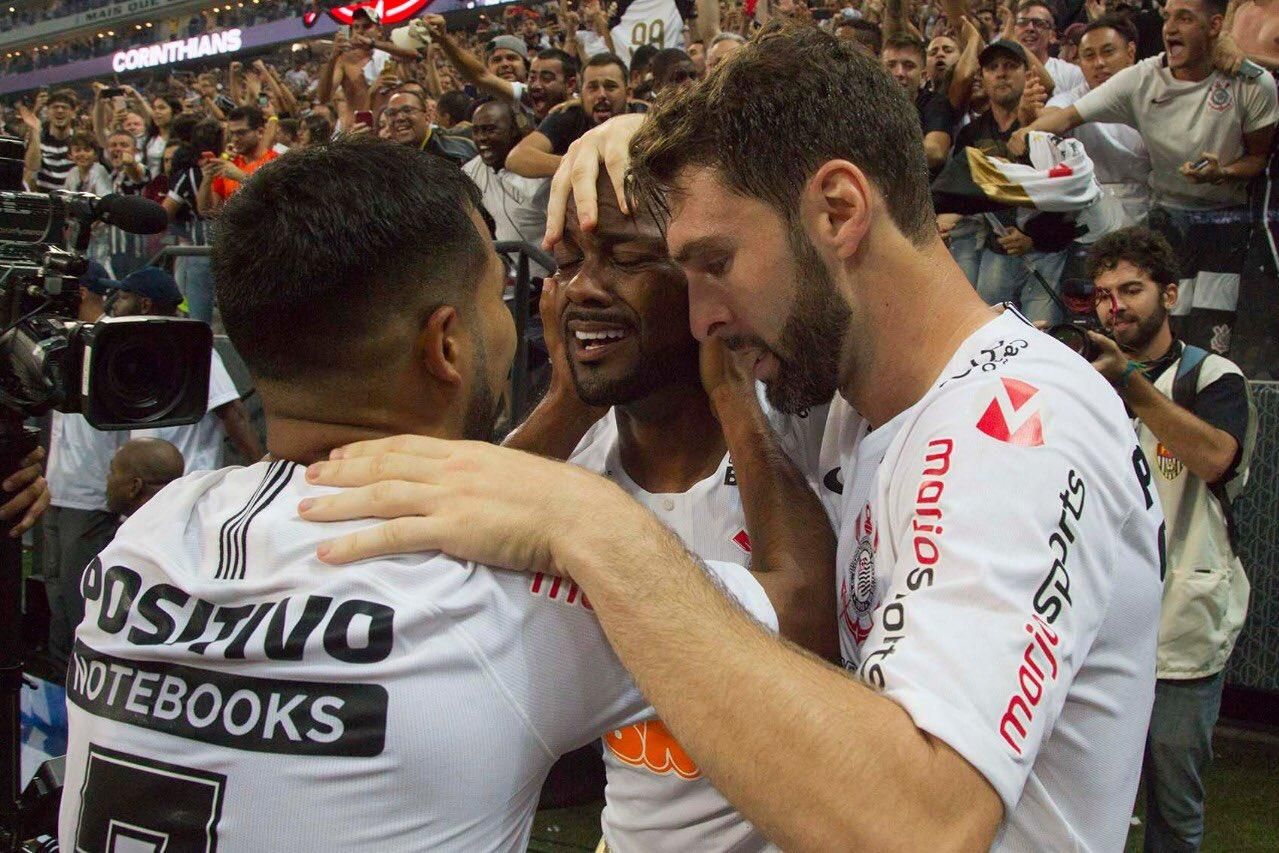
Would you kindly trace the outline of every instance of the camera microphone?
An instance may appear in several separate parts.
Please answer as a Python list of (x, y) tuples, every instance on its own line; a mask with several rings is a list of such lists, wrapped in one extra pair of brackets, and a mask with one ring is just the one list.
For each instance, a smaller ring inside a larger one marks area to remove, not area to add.
[(132, 234), (154, 234), (163, 232), (168, 227), (168, 215), (162, 206), (154, 201), (140, 196), (129, 196), (113, 193), (102, 197), (93, 204), (93, 218)]

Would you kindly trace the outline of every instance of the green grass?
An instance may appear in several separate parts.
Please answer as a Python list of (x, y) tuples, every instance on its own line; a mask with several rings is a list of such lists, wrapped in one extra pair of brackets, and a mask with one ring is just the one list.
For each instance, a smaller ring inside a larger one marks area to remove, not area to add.
[[(1279, 850), (1279, 771), (1279, 740), (1273, 736), (1259, 740), (1219, 734), (1214, 743), (1215, 759), (1206, 777), (1207, 801), (1204, 853), (1272, 853)], [(550, 853), (554, 851), (594, 851), (599, 838), (599, 815), (602, 803), (570, 808), (542, 810), (537, 815), (529, 850)], [(1130, 834), (1126, 851), (1141, 851), (1143, 826), (1136, 826)]]

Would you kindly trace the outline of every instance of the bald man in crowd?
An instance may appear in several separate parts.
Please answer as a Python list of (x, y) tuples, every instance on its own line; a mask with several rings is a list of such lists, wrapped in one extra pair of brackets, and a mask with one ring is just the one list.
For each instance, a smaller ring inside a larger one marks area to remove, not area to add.
[(181, 452), (170, 442), (156, 438), (134, 438), (122, 445), (111, 461), (106, 485), (108, 510), (122, 517), (131, 516), (169, 483), (183, 475), (185, 462)]

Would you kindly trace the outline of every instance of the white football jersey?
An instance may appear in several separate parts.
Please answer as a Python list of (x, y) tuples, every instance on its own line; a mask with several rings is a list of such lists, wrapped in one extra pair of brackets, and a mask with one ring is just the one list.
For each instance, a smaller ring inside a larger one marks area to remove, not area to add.
[[(602, 816), (603, 835), (611, 850), (621, 853), (676, 853), (693, 850), (744, 853), (777, 849), (735, 810), (704, 776), (659, 719), (651, 719), (613, 731), (605, 736), (606, 803)], [(678, 535), (690, 551), (704, 560), (750, 565), (751, 546), (733, 465), (727, 454), (714, 474), (679, 494), (656, 494), (645, 491), (628, 476), (621, 462), (615, 410), (610, 410), (586, 435), (569, 461), (604, 475), (645, 506)], [(811, 458), (819, 450), (826, 411), (824, 406), (802, 418), (768, 414), (783, 446), (803, 472), (815, 466)], [(777, 631), (777, 617), (763, 589), (752, 577), (749, 590), (733, 590), (743, 605), (771, 630)]]
[(116, 452), (129, 438), (128, 431), (101, 431), (91, 426), (82, 414), (62, 414), (54, 410), (51, 414), (51, 437), (46, 474), (52, 506), (73, 509), (107, 511), (106, 484), (111, 460)]
[(59, 835), (64, 850), (289, 851), (525, 850), (544, 777), (558, 756), (652, 713), (607, 643), (583, 593), (569, 580), (496, 571), (435, 553), (381, 558), (343, 567), (325, 566), (314, 555), (318, 543), (371, 523), (315, 524), (297, 518), (299, 500), (333, 491), (306, 484), (302, 465), (278, 461), (189, 475), (171, 484), (124, 524), (116, 538), (87, 569), (82, 582), (87, 614), (77, 633), (67, 684), (70, 736)]
[(843, 503), (838, 553), (840, 642), (846, 667), (907, 710), (917, 726), (946, 742), (983, 774), (1002, 798), (1006, 815), (993, 850), (1117, 850), (1123, 847), (1134, 801), (1153, 693), (1162, 572), (1162, 516), (1152, 479), (1118, 395), (1088, 363), (1008, 309), (966, 340), (922, 400), (872, 432), (842, 399), (833, 404), (826, 440), (843, 448)]
[(610, 29), (616, 53), (630, 66), (632, 53), (643, 44), (651, 44), (659, 49), (670, 48), (684, 48), (683, 30), (684, 20), (675, 0), (633, 0), (619, 4), (620, 21)]

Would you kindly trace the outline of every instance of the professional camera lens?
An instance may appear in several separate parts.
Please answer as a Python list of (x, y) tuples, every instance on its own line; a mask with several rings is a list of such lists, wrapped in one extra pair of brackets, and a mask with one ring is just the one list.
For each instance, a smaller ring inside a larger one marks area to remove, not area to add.
[(1099, 354), (1096, 346), (1088, 336), (1084, 326), (1070, 323), (1064, 323), (1049, 327), (1046, 331), (1050, 336), (1061, 342), (1073, 350), (1086, 360), (1090, 362), (1095, 360)]
[(114, 407), (122, 418), (141, 422), (164, 417), (181, 396), (181, 390), (185, 384), (185, 366), (172, 342), (161, 334), (151, 338), (128, 341), (108, 352), (108, 361), (104, 366), (104, 375), (114, 398)]
[(186, 319), (129, 317), (105, 319), (93, 325), (88, 332), (91, 354), (86, 363), (89, 374), (82, 410), (89, 422), (100, 429), (127, 428), (194, 423), (205, 414), (210, 365), (211, 331), (206, 324)]

